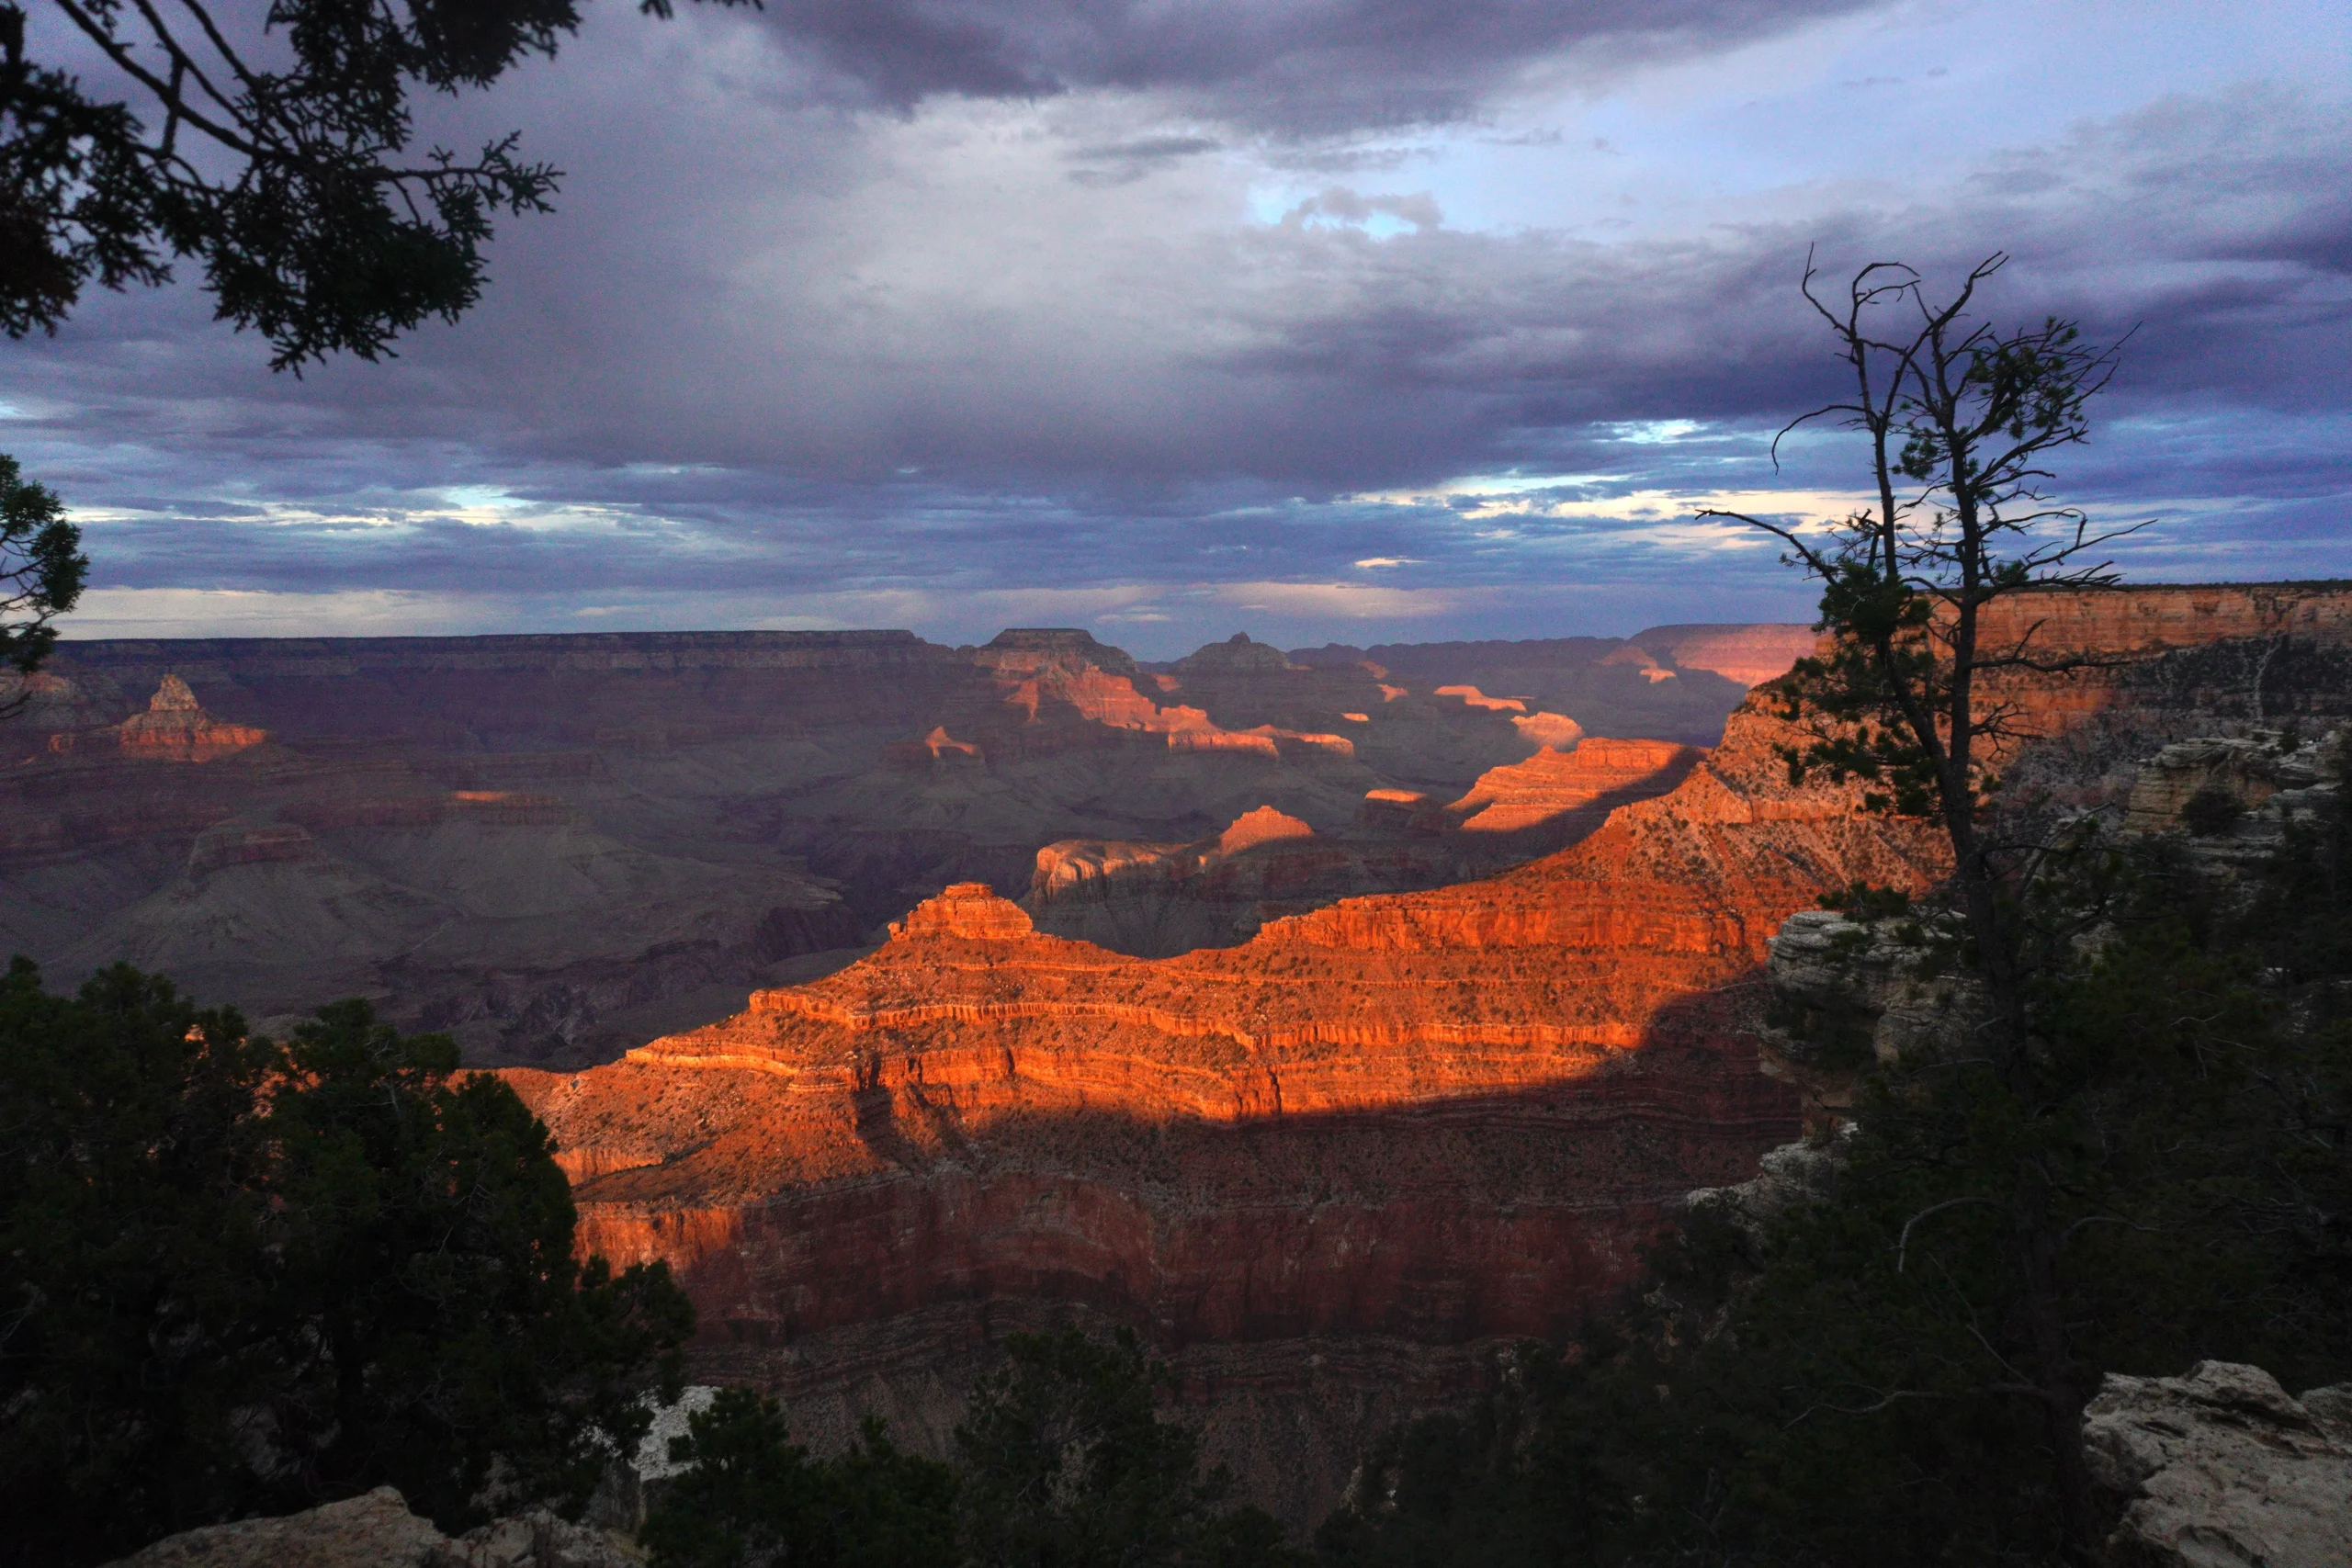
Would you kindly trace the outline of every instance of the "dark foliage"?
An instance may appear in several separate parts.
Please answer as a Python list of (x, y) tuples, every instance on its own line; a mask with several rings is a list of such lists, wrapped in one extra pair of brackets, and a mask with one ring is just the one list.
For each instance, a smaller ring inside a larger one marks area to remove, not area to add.
[(254, 1513), (285, 1512), (390, 1483), (445, 1527), (464, 1528), (495, 1506), (532, 1499), (583, 1504), (616, 1446), (635, 1441), (648, 1419), (637, 1395), (658, 1380), (672, 1382), (692, 1311), (659, 1265), (613, 1276), (602, 1261), (572, 1258), (574, 1211), (545, 1130), (501, 1080), (461, 1073), (446, 1036), (399, 1037), (356, 999), (329, 1006), (286, 1043), (248, 1036), (233, 1010), (195, 1009), (163, 980), (118, 965), (69, 998), (43, 992), (33, 966), (18, 959), (0, 984), (0, 1516), (10, 1519), (0, 1561), (24, 1564), (98, 1562), (173, 1530)]
[[(1327, 1562), (1419, 1568), (1531, 1563), (1855, 1564), (2045, 1563), (2064, 1558), (2070, 1533), (2040, 1381), (2018, 1369), (2052, 1357), (2065, 1380), (2092, 1387), (2103, 1372), (2176, 1375), (2200, 1357), (2253, 1361), (2298, 1389), (2352, 1377), (2352, 1024), (2343, 1005), (2352, 976), (2352, 826), (2341, 803), (2319, 827), (2296, 835), (2250, 891), (2219, 897), (2173, 844), (2086, 852), (2050, 900), (2100, 922), (2090, 951), (2039, 978), (2031, 1007), (2039, 1044), (2029, 1077), (1962, 1050), (1922, 1053), (1870, 1075), (1833, 1195), (1758, 1227), (1702, 1206), (1657, 1258), (1657, 1284), (1625, 1337), (1593, 1337), (1566, 1360), (1530, 1359), (1510, 1390), (1470, 1418), (1422, 1423), (1371, 1458), (1356, 1499), (1320, 1535)], [(2059, 1296), (2066, 1336), (2054, 1347), (2038, 1342), (2028, 1271), (2040, 1261)], [(2045, 1203), (2058, 1255), (2038, 1261), (2017, 1219), (2023, 1183)]]
[[(0, 324), (11, 336), (56, 328), (93, 280), (109, 288), (166, 282), (174, 257), (199, 258), (220, 318), (261, 332), (282, 369), (345, 351), (371, 360), (431, 315), (454, 321), (481, 293), (493, 216), (547, 210), (560, 172), (518, 157), (515, 134), (490, 141), (469, 160), (440, 147), (413, 152), (413, 94), (487, 87), (525, 57), (551, 55), (580, 23), (578, 0), (406, 0), (360, 6), (345, 0), (275, 0), (259, 20), (266, 40), (249, 36), (249, 17), (215, 15), (198, 0), (165, 8), (105, 0), (48, 0), (108, 62), (118, 80), (95, 95), (74, 76), (28, 58), (22, 6), (0, 3)], [(668, 16), (671, 0), (641, 0), (644, 12)]]
[[(52, 490), (23, 479), (16, 458), (0, 453), (0, 664), (28, 676), (41, 665), (58, 639), (51, 620), (73, 608), (82, 591), (88, 563), (79, 550), (80, 530), (65, 520), (62, 502)], [(0, 702), (0, 716), (17, 710), (27, 698), (21, 690), (16, 697)]]
[(2219, 785), (2209, 784), (2199, 789), (2182, 805), (2180, 821), (2191, 833), (2211, 837), (2225, 831), (2244, 815), (2243, 807), (2232, 791)]
[(844, 1454), (818, 1461), (792, 1441), (776, 1404), (747, 1391), (723, 1391), (673, 1450), (692, 1466), (662, 1492), (643, 1532), (657, 1568), (1304, 1568), (1307, 1557), (1284, 1544), (1281, 1525), (1260, 1508), (1230, 1506), (1233, 1478), (1221, 1467), (1202, 1474), (1197, 1433), (1158, 1414), (1157, 1393), (1166, 1375), (1127, 1330), (1103, 1345), (1073, 1329), (1053, 1336), (1010, 1335), (1001, 1364), (975, 1389), (954, 1468), (899, 1453), (876, 1421)]
[(1302, 1559), (1284, 1545), (1279, 1523), (1257, 1507), (1228, 1507), (1234, 1480), (1223, 1466), (1201, 1474), (1199, 1436), (1185, 1425), (1159, 1418), (1154, 1399), (1167, 1370), (1148, 1358), (1131, 1331), (1123, 1330), (1106, 1346), (1069, 1328), (1056, 1336), (1008, 1336), (1005, 1361), (975, 1390), (967, 1420), (956, 1434), (962, 1470), (965, 1548), (971, 1560), (1000, 1568), (1275, 1568)]
[(665, 1489), (641, 1533), (656, 1568), (953, 1568), (956, 1562), (956, 1475), (946, 1465), (898, 1451), (877, 1421), (869, 1420), (858, 1441), (840, 1456), (815, 1461), (790, 1438), (782, 1411), (774, 1401), (746, 1390), (721, 1390), (710, 1408), (690, 1417), (688, 1437), (673, 1440), (672, 1457), (690, 1466)]

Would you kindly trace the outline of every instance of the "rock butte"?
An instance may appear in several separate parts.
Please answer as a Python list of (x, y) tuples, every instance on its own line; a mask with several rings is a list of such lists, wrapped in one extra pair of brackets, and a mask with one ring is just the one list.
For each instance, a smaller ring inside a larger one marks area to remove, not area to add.
[[(1533, 750), (1508, 717), (1422, 698), (1385, 705), (1367, 668), (1304, 669), (1261, 644), (1218, 644), (1177, 673), (1139, 674), (1132, 660), (1080, 631), (1029, 628), (978, 649), (943, 649), (902, 633), (598, 634), (571, 637), (69, 643), (31, 680), (0, 672), (0, 701), (24, 696), (27, 710), (0, 731), (0, 946), (34, 956), (65, 987), (117, 957), (156, 967), (278, 1028), (325, 996), (374, 995), (403, 1027), (453, 1030), (471, 1060), (576, 1066), (741, 1008), (752, 989), (837, 965), (948, 882), (1027, 880), (1040, 845), (1067, 840), (1187, 843), (1267, 803), (1325, 835), (1352, 833), (1365, 789), (1395, 784), (1451, 800), (1489, 768)], [(1141, 953), (1236, 941), (1257, 928), (1259, 902), (1292, 907), (1452, 879), (1410, 856), (1327, 855), (1342, 874), (1299, 876), (1269, 847), (1217, 884), (1241, 900), (1198, 932), (1153, 919)], [(1711, 739), (1730, 703), (1699, 716)]]
[(267, 732), (258, 728), (218, 722), (203, 709), (187, 682), (175, 672), (164, 675), (146, 710), (108, 729), (91, 732), (59, 731), (50, 737), (51, 750), (63, 754), (109, 740), (126, 757), (165, 761), (202, 763), (242, 751), (267, 740)]
[[(977, 885), (957, 886), (905, 919), (877, 953), (820, 981), (757, 993), (747, 1011), (581, 1074), (507, 1074), (553, 1131), (577, 1186), (582, 1247), (619, 1260), (668, 1259), (702, 1307), (697, 1373), (780, 1387), (820, 1438), (870, 1407), (918, 1440), (939, 1441), (993, 1333), (1077, 1314), (1136, 1324), (1170, 1353), (1212, 1437), (1261, 1498), (1298, 1519), (1330, 1503), (1359, 1445), (1416, 1404), (1478, 1376), (1481, 1346), (1510, 1336), (1562, 1337), (1638, 1278), (1640, 1249), (1687, 1190), (1742, 1180), (1799, 1125), (1795, 1093), (1759, 1069), (1754, 1044), (1758, 964), (1782, 919), (1853, 881), (1921, 888), (1944, 869), (1939, 841), (1922, 827), (1861, 814), (1853, 790), (1790, 786), (1777, 748), (1793, 735), (1755, 702), (1669, 794), (1620, 807), (1577, 845), (1484, 882), (1346, 901), (1269, 924), (1245, 945), (1146, 961), (1039, 932), (1023, 910)], [(2251, 588), (2039, 595), (2022, 603), (2044, 646), (2136, 653), (2288, 632), (2336, 649), (2352, 639), (2352, 592)], [(2007, 686), (2055, 741), (2133, 689), (2128, 671)], [(2142, 747), (2166, 715), (2143, 703), (2114, 744)]]
[[(1859, 820), (1845, 795), (1786, 791), (1769, 718), (1741, 715), (1723, 748), (1670, 795), (1623, 809), (1583, 844), (1492, 881), (1415, 895), (1356, 899), (1272, 925), (1245, 946), (1145, 962), (1033, 931), (1020, 908), (975, 886), (955, 888), (910, 916), (878, 953), (812, 985), (762, 992), (739, 1018), (651, 1043), (588, 1074), (509, 1076), (552, 1129), (579, 1183), (582, 1246), (620, 1260), (669, 1259), (704, 1309), (701, 1373), (784, 1386), (816, 1422), (832, 1399), (879, 1405), (918, 1431), (947, 1421), (925, 1389), (951, 1352), (1032, 1308), (1081, 1308), (1148, 1328), (1222, 1409), (1218, 1441), (1272, 1500), (1300, 1517), (1331, 1500), (1351, 1452), (1467, 1347), (1505, 1336), (1560, 1337), (1637, 1277), (1639, 1250), (1683, 1190), (1738, 1179), (1798, 1126), (1794, 1096), (1759, 1073), (1734, 1025), (1746, 981), (1783, 914), (1855, 879), (1917, 886), (1939, 868), (1931, 838)], [(1439, 1351), (1298, 1407), (1267, 1393), (1313, 1380), (1317, 1355), (1359, 1363), (1384, 1345)], [(1235, 1382), (1272, 1402), (1261, 1418), (1232, 1419)]]
[(1783, 625), (1749, 626), (1671, 626), (1647, 629), (1632, 640), (1651, 654), (1662, 654), (1684, 669), (1708, 671), (1749, 687), (1785, 674), (1795, 659), (1812, 653), (1815, 638), (1809, 627)]

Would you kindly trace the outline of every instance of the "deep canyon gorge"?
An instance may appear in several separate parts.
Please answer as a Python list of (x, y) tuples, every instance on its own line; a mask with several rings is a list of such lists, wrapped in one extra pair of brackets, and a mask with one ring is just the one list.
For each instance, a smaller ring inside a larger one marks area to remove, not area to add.
[[(1630, 638), (1281, 651), (1240, 638), (1149, 667), (1077, 631), (1017, 631), (958, 650), (886, 632), (68, 645), (8, 738), (6, 938), (56, 973), (123, 955), (268, 1020), (339, 993), (372, 994), (404, 1027), (452, 1029), (474, 1062), (501, 1070), (553, 1131), (581, 1207), (583, 1248), (673, 1266), (701, 1310), (695, 1375), (778, 1389), (820, 1441), (876, 1411), (912, 1443), (937, 1448), (996, 1336), (1060, 1321), (1134, 1325), (1170, 1359), (1184, 1400), (1257, 1499), (1300, 1521), (1330, 1506), (1363, 1445), (1402, 1416), (1506, 1374), (1512, 1342), (1567, 1337), (1639, 1280), (1643, 1250), (1690, 1190), (1740, 1181), (1805, 1125), (1809, 1084), (1763, 1043), (1767, 945), (1787, 918), (1852, 883), (1924, 890), (1946, 869), (1931, 829), (1864, 812), (1855, 786), (1791, 784), (1770, 681), (1811, 644), (1804, 627), (1665, 627)], [(2025, 733), (2002, 762), (2010, 811), (2122, 813), (2143, 761), (2170, 740), (2345, 716), (2352, 590), (2260, 585), (2018, 596), (2044, 649), (2093, 656), (2081, 670), (2002, 681)]]

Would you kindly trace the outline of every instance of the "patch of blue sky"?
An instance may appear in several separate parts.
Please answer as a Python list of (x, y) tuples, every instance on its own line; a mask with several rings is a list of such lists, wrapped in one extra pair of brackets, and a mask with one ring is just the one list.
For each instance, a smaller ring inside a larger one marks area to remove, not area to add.
[(2352, 52), (2352, 7), (2311, 0), (2223, 7), (2191, 0), (2047, 0), (2030, 6), (1987, 0), (1979, 4), (1918, 3), (1838, 18), (1717, 56), (1642, 71), (1599, 93), (1572, 83), (1530, 93), (1487, 122), (1436, 130), (1417, 142), (1414, 185), (1430, 189), (1457, 230), (1561, 230), (1598, 239), (1701, 231), (1727, 220), (1792, 215), (1827, 204), (1894, 205), (1910, 201), (1922, 185), (1954, 180), (2002, 149), (2056, 141), (2075, 124), (2129, 113), (2163, 96), (2216, 91), (2244, 82), (2270, 82), (2340, 98)]
[(438, 492), (446, 504), (461, 512), (503, 512), (520, 509), (526, 504), (499, 485), (462, 484), (440, 488)]
[(1716, 434), (1705, 423), (1689, 419), (1662, 419), (1607, 423), (1598, 426), (1596, 432), (1602, 439), (1629, 445), (1646, 446), (1679, 445), (1690, 437), (1703, 434), (1711, 436)]

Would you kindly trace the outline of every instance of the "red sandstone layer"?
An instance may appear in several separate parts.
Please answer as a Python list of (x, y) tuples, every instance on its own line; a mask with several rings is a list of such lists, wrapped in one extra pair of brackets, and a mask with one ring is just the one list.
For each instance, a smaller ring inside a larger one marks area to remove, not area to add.
[(1785, 913), (1857, 878), (1917, 886), (1939, 869), (1931, 838), (1856, 819), (1845, 795), (1780, 787), (1770, 720), (1744, 715), (1722, 754), (1667, 797), (1622, 810), (1580, 846), (1495, 880), (1424, 894), (1357, 899), (1272, 925), (1246, 946), (1146, 962), (1034, 932), (1019, 908), (978, 888), (955, 889), (910, 916), (880, 953), (823, 981), (757, 994), (751, 1011), (577, 1077), (514, 1073), (580, 1177), (583, 1244), (618, 1258), (667, 1258), (702, 1302), (713, 1342), (865, 1322), (978, 1293), (1071, 1299), (1123, 1314), (1174, 1337), (1374, 1333), (1452, 1341), (1480, 1335), (1555, 1333), (1628, 1280), (1663, 1204), (1706, 1173), (1737, 1170), (1794, 1125), (1793, 1104), (1755, 1073), (1730, 1028), (1731, 995)]
[(260, 745), (268, 736), (261, 728), (220, 723), (203, 710), (187, 682), (176, 674), (164, 674), (146, 710), (108, 729), (93, 732), (59, 731), (49, 738), (51, 751), (62, 754), (88, 749), (90, 741), (109, 742), (125, 756), (166, 761), (207, 762)]
[(1596, 738), (1578, 740), (1571, 752), (1545, 746), (1524, 762), (1491, 769), (1467, 795), (1446, 809), (1464, 818), (1464, 829), (1477, 832), (1513, 832), (1586, 808), (1611, 795), (1625, 795), (1666, 777), (1688, 772), (1701, 755), (1697, 749), (1663, 741)]
[[(623, 1063), (572, 1077), (515, 1075), (580, 1172), (584, 1243), (622, 1258), (667, 1257), (701, 1297), (715, 1337), (740, 1320), (866, 1322), (937, 1300), (1038, 1292), (1113, 1307), (1179, 1338), (1313, 1326), (1321, 1332), (1547, 1332), (1623, 1279), (1658, 1202), (1714, 1169), (1736, 1168), (1791, 1124), (1792, 1108), (1755, 1074), (1731, 1024), (1731, 999), (1783, 917), (1856, 880), (1917, 888), (1941, 871), (1940, 842), (1928, 829), (1859, 814), (1853, 791), (1789, 787), (1778, 748), (1797, 738), (1755, 703), (1733, 718), (1722, 746), (1669, 795), (1621, 808), (1578, 845), (1496, 878), (1430, 892), (1360, 898), (1271, 924), (1246, 945), (1148, 962), (1037, 933), (1015, 907), (971, 887), (924, 907), (874, 956), (813, 985), (760, 993), (743, 1015), (641, 1048)], [(2352, 636), (2352, 595), (2205, 589), (2105, 595), (2039, 594), (2011, 602), (2044, 647), (2136, 651), (2279, 626)], [(1444, 1164), (1397, 1152), (1457, 1122), (1527, 1156), (1491, 1198), (1544, 1231), (1544, 1256), (1505, 1270)], [(2025, 693), (2046, 728), (2062, 729), (2112, 693), (2113, 677), (2096, 671)], [(1432, 1289), (1476, 1307), (1430, 1316), (1382, 1285), (1374, 1257), (1415, 1258)], [(1238, 1291), (1254, 1305), (1242, 1314), (1203, 1306)], [(1342, 1225), (1349, 1247), (1321, 1246), (1324, 1225)], [(1674, 1151), (1649, 1163), (1627, 1152), (1637, 1145)]]

